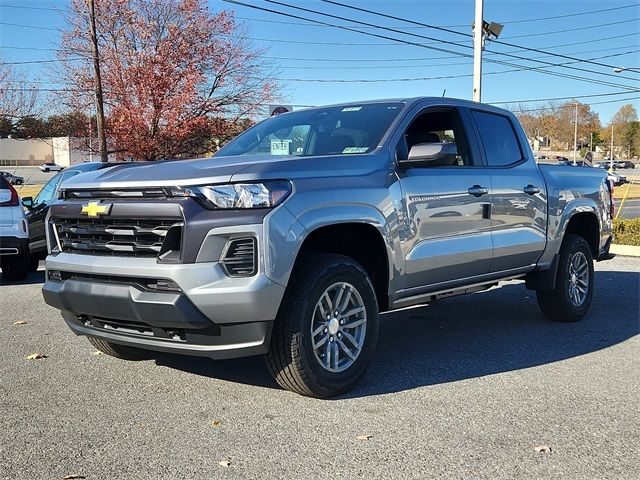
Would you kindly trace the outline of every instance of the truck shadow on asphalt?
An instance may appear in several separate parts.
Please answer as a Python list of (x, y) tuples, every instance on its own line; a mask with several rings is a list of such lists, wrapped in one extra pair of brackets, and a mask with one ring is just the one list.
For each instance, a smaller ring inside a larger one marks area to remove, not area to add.
[[(596, 275), (596, 287), (590, 313), (579, 323), (555, 323), (544, 318), (538, 307), (534, 292), (526, 290), (522, 282), (513, 282), (492, 291), (442, 300), (428, 306), (383, 315), (376, 354), (366, 373), (355, 389), (336, 399), (378, 395), (538, 366), (586, 354), (618, 344), (640, 333), (639, 273), (600, 271)], [(279, 388), (271, 379), (261, 357), (222, 361), (180, 356), (163, 355), (156, 360), (158, 364), (204, 376), (271, 388)]]

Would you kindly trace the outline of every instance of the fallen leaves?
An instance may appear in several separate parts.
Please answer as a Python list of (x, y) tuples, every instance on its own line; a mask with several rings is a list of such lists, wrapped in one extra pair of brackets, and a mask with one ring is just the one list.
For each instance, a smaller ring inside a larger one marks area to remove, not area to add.
[(47, 355), (37, 352), (35, 352), (31, 354), (26, 356), (25, 358), (28, 360), (34, 360), (47, 358)]
[(70, 480), (83, 479), (87, 478), (85, 476), (77, 474), (73, 474), (63, 477), (63, 480)]
[(20, 320), (18, 321), (13, 322), (13, 325), (16, 326), (21, 325), (25, 325), (29, 323), (23, 320)]
[(218, 465), (226, 468), (231, 466), (231, 462), (228, 460), (222, 460), (218, 462)]
[(216, 419), (211, 422), (212, 427), (217, 428), (219, 428), (221, 425), (221, 421)]
[(92, 353), (92, 354), (96, 356), (101, 355), (104, 353), (98, 350), (97, 350)]
[(546, 445), (540, 445), (542, 446), (538, 446), (534, 447), (534, 450), (538, 453), (551, 453), (551, 447), (550, 447)]
[(369, 439), (373, 437), (373, 435), (366, 434), (356, 435), (356, 440), (363, 441), (369, 440)]

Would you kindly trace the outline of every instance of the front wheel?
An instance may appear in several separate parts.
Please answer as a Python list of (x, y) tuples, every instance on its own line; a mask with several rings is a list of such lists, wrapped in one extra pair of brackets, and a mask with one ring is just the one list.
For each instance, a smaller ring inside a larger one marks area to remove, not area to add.
[(93, 337), (88, 337), (89, 342), (99, 351), (105, 354), (116, 358), (133, 361), (150, 359), (154, 355), (149, 351), (133, 347), (126, 346)]
[(349, 390), (363, 374), (375, 348), (378, 332), (378, 308), (375, 293), (367, 273), (362, 266), (350, 258), (332, 254), (314, 254), (305, 259), (290, 279), (288, 289), (274, 325), (270, 349), (266, 356), (267, 366), (278, 383), (284, 388), (303, 395), (321, 398), (331, 397)]
[(538, 303), (544, 315), (548, 318), (556, 321), (569, 322), (574, 322), (583, 318), (589, 309), (593, 293), (594, 274), (593, 259), (591, 249), (583, 237), (569, 234), (565, 238), (561, 249), (554, 291), (536, 291)]

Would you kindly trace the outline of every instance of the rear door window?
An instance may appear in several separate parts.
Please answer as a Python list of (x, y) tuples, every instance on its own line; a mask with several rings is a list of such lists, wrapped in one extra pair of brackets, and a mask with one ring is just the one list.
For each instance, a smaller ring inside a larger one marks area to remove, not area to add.
[(479, 131), (488, 166), (493, 167), (501, 167), (513, 165), (520, 162), (523, 158), (523, 155), (510, 119), (506, 116), (477, 110), (472, 110), (472, 115)]

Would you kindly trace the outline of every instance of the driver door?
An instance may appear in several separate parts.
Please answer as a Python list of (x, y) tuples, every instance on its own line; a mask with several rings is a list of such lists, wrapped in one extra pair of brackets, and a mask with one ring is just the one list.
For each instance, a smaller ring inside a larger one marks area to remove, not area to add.
[[(481, 156), (470, 147), (461, 114), (456, 108), (430, 107), (418, 114), (406, 129), (398, 147), (398, 173), (406, 217), (406, 235), (401, 244), (405, 260), (404, 289), (408, 290), (407, 295), (436, 290), (458, 283), (472, 283), (471, 279), (489, 273), (492, 257), (491, 222), (490, 218), (491, 200), (491, 177), (481, 163)], [(403, 163), (413, 146), (426, 143), (454, 143), (457, 153), (433, 162), (418, 164)]]

